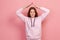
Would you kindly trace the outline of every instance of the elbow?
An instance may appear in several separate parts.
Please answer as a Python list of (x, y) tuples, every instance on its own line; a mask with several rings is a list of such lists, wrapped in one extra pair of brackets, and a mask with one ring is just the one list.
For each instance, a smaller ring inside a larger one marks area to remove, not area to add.
[(16, 14), (20, 14), (18, 13), (22, 12), (23, 8), (21, 8), (17, 10), (16, 13)]
[(48, 13), (50, 12), (50, 9), (45, 9), (45, 12)]
[(16, 12), (16, 15), (20, 14), (19, 13), (18, 9)]
[(40, 9), (42, 9), (45, 13), (49, 13), (50, 11), (50, 9), (44, 7), (40, 7)]
[(15, 12), (18, 13), (20, 11), (18, 10)]
[(48, 13), (51, 11), (48, 9), (47, 12)]

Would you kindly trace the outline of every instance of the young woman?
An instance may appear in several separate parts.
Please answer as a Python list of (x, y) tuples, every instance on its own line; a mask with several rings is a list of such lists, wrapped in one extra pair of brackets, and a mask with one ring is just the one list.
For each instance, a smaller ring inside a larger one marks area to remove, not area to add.
[[(42, 29), (41, 29), (41, 24), (43, 20), (46, 18), (47, 15), (49, 14), (50, 10), (44, 7), (37, 7), (35, 6), (35, 7), (31, 7), (29, 8), (27, 16), (25, 16), (22, 14), (22, 10), (29, 7), (31, 4), (33, 4), (32, 2), (30, 5), (27, 6), (27, 7), (24, 7), (17, 10), (16, 13), (18, 17), (20, 17), (25, 22), (25, 26), (26, 26), (26, 38), (27, 38), (27, 40), (41, 40), (41, 34), (42, 32), (41, 31)], [(41, 9), (43, 11), (44, 11), (43, 14), (40, 15), (39, 17), (37, 11), (36, 11), (36, 8)], [(36, 7), (36, 8), (35, 7)]]

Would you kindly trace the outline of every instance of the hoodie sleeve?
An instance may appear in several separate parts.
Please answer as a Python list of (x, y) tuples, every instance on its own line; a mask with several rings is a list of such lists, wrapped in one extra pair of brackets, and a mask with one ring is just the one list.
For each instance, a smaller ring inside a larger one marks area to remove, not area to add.
[(50, 10), (44, 7), (43, 7), (38, 8), (42, 10), (43, 11), (45, 11), (39, 16), (38, 17), (39, 19), (40, 17), (42, 21), (45, 19), (48, 14), (49, 14)]
[(24, 19), (28, 18), (22, 14), (22, 12), (23, 8), (21, 8), (16, 11), (16, 15), (24, 21), (26, 20)]

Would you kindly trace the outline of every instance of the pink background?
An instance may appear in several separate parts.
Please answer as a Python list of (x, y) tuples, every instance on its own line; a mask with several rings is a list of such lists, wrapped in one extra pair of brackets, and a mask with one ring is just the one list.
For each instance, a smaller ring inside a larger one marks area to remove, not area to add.
[[(25, 36), (25, 26), (23, 21), (17, 17), (16, 12), (16, 10), (24, 6), (26, 6), (32, 2), (33, 2), (37, 5), (43, 6), (50, 9), (50, 13), (46, 18), (43, 23), (42, 28), (42, 40), (60, 40), (60, 8), (59, 3), (60, 5), (60, 0), (0, 0), (0, 40), (25, 40), (26, 39)], [(25, 10), (25, 12), (26, 12), (26, 11)], [(24, 12), (24, 14), (25, 14), (25, 13)]]

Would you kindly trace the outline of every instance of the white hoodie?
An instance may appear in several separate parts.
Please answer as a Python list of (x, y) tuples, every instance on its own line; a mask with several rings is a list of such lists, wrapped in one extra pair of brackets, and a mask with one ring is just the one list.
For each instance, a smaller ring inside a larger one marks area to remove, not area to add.
[(34, 18), (30, 18), (26, 16), (25, 17), (22, 13), (23, 8), (20, 8), (20, 9), (16, 11), (17, 16), (21, 18), (25, 23), (26, 31), (26, 38), (41, 38), (42, 31), (41, 33), (42, 29), (41, 26), (42, 22), (49, 13), (51, 11), (49, 9), (42, 7), (38, 8), (45, 12), (42, 13), (44, 14), (39, 15), (41, 16), (35, 17), (35, 26), (33, 27), (31, 27), (31, 20), (29, 19), (32, 19), (32, 24), (34, 20)]

